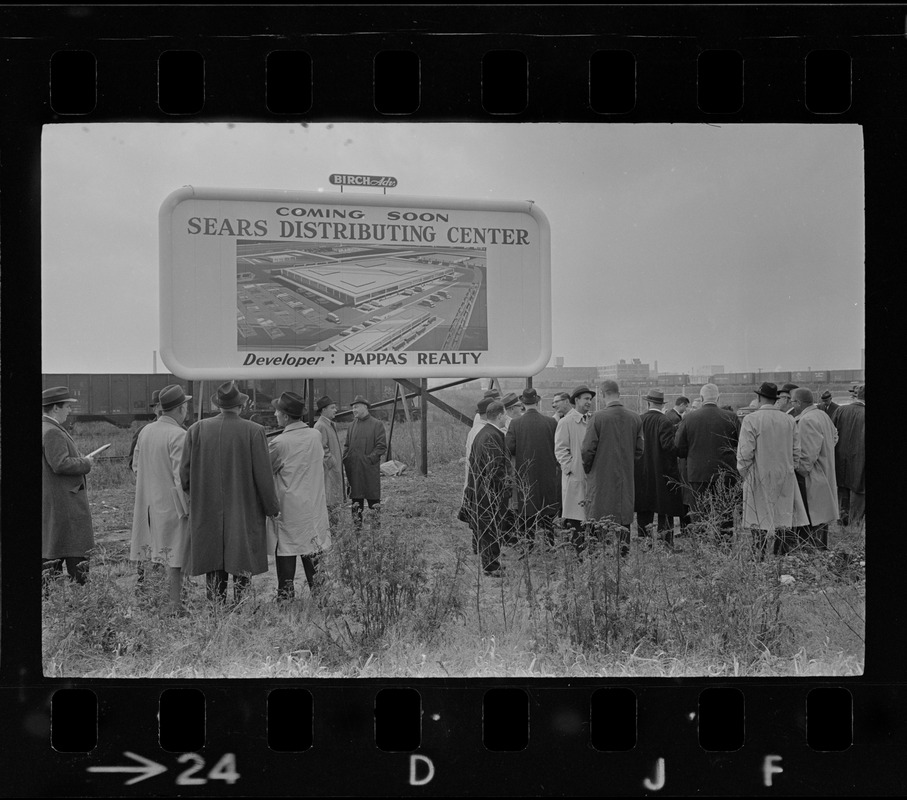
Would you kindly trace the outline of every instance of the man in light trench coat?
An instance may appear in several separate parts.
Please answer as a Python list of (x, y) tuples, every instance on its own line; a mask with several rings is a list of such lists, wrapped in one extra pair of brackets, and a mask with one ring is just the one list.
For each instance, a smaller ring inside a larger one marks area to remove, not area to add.
[(774, 554), (786, 553), (792, 544), (792, 529), (809, 523), (794, 473), (800, 459), (800, 443), (795, 418), (776, 406), (778, 392), (776, 384), (764, 381), (756, 391), (759, 408), (746, 416), (742, 421), (737, 450), (737, 469), (743, 480), (743, 525), (752, 529), (754, 549), (761, 560), (766, 555), (768, 539), (774, 539)]
[(189, 494), (190, 560), (190, 575), (206, 574), (208, 599), (224, 602), (226, 598), (227, 575), (233, 575), (234, 602), (238, 604), (251, 581), (250, 576), (266, 572), (268, 568), (265, 517), (278, 517), (279, 509), (264, 427), (239, 416), (248, 399), (231, 381), (219, 386), (210, 401), (222, 411), (218, 416), (198, 421), (189, 428), (181, 462), (180, 474), (183, 490)]
[(581, 448), (587, 430), (591, 407), (595, 392), (584, 385), (576, 388), (569, 397), (570, 409), (558, 423), (555, 433), (555, 455), (561, 467), (562, 495), (562, 514), (565, 527), (573, 530), (572, 541), (578, 552), (585, 550), (586, 498), (587, 477), (583, 466)]
[(832, 421), (826, 412), (815, 405), (812, 392), (807, 388), (796, 388), (792, 394), (792, 402), (797, 411), (796, 420), (800, 443), (800, 457), (796, 472), (810, 525), (803, 530), (805, 542), (823, 550), (827, 550), (829, 523), (838, 520), (839, 512), (835, 466), (835, 446), (839, 436)]
[(188, 402), (193, 397), (185, 395), (181, 386), (173, 383), (160, 391), (158, 401), (160, 412), (158, 419), (142, 428), (137, 439), (132, 463), (136, 478), (136, 487), (130, 559), (142, 563), (147, 560), (167, 566), (169, 582), (169, 605), (166, 612), (173, 615), (184, 615), (181, 596), (182, 572), (188, 566), (189, 548), (188, 518), (185, 498), (182, 494), (180, 468), (186, 435), (183, 423), (188, 413)]
[(320, 433), (325, 451), (324, 462), (325, 491), (329, 517), (332, 526), (337, 524), (339, 510), (346, 501), (346, 483), (342, 460), (343, 454), (338, 432), (334, 420), (338, 409), (336, 403), (328, 396), (323, 396), (316, 402), (316, 410), (320, 413), (313, 428)]
[(293, 392), (285, 392), (277, 399), (272, 401), (278, 425), (284, 430), (269, 440), (270, 454), (280, 508), (280, 518), (268, 526), (268, 550), (275, 553), (278, 584), (277, 600), (289, 600), (295, 596), (294, 583), (297, 556), (301, 558), (306, 579), (311, 592), (313, 588), (319, 554), (328, 549), (331, 543), (325, 488), (324, 462), (326, 454), (321, 434), (302, 420), (305, 404), (304, 399)]

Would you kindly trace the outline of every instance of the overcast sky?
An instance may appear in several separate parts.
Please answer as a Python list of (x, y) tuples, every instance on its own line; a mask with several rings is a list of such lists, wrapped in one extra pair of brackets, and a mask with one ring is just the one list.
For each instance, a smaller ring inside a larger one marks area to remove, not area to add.
[(42, 308), (43, 372), (150, 372), (159, 346), (158, 214), (162, 201), (179, 186), (340, 191), (327, 182), (334, 172), (395, 176), (398, 195), (533, 200), (549, 218), (552, 244), (552, 357), (563, 356), (567, 366), (603, 365), (637, 357), (664, 372), (688, 372), (702, 365), (723, 365), (726, 371), (860, 369), (864, 337), (864, 211), (862, 133), (857, 125), (317, 124), (124, 124), (52, 125), (44, 129), (42, 166), (43, 232)]

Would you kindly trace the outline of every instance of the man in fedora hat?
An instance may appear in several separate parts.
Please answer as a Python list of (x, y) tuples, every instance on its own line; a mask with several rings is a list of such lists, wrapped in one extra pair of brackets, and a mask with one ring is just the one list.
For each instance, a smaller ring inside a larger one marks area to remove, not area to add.
[(183, 490), (189, 494), (190, 562), (190, 575), (206, 575), (209, 600), (225, 601), (228, 574), (233, 576), (234, 600), (238, 604), (250, 582), (250, 576), (267, 572), (266, 516), (275, 517), (280, 513), (273, 479), (265, 431), (261, 425), (241, 418), (240, 413), (249, 398), (230, 381), (219, 386), (210, 401), (221, 410), (219, 415), (196, 422), (188, 430), (179, 473)]
[[(146, 422), (138, 426), (132, 437), (129, 454), (129, 463), (131, 468), (135, 470), (134, 459), (134, 453), (137, 443), (140, 431), (150, 423)], [(159, 401), (160, 390), (153, 390), (149, 407), (157, 420), (162, 414)]]
[(370, 403), (363, 395), (357, 395), (351, 403), (354, 420), (348, 431), (344, 449), (343, 461), (346, 472), (352, 504), (351, 508), (354, 524), (357, 530), (361, 527), (365, 502), (373, 512), (372, 523), (376, 528), (380, 523), (380, 500), (381, 496), (380, 471), (380, 461), (387, 451), (386, 433), (383, 423), (370, 415)]
[(799, 413), (792, 403), (792, 393), (795, 389), (799, 388), (797, 384), (789, 382), (782, 385), (778, 392), (778, 399), (775, 404), (785, 413), (795, 418)]
[(685, 482), (690, 494), (689, 509), (698, 521), (704, 521), (714, 510), (719, 515), (719, 532), (727, 540), (733, 535), (733, 516), (735, 503), (731, 502), (732, 489), (737, 482), (736, 454), (740, 424), (737, 414), (718, 407), (719, 390), (716, 384), (704, 384), (699, 393), (704, 405), (694, 414), (686, 415), (676, 430), (675, 441), (679, 458), (684, 459)]
[[(495, 400), (499, 400), (501, 396), (499, 391), (493, 388), (484, 391), (482, 400), (486, 400), (489, 402), (485, 404), (486, 408), (489, 403)], [(473, 420), (473, 428), (481, 428), (486, 422), (483, 415), (477, 411)], [(467, 458), (469, 452), (467, 448)]]
[(595, 392), (582, 384), (569, 395), (570, 409), (558, 423), (555, 432), (555, 456), (561, 468), (561, 489), (562, 515), (565, 527), (573, 531), (573, 543), (579, 552), (585, 548), (584, 528), (586, 521), (586, 489), (587, 477), (583, 467), (581, 449), (591, 415), (590, 411)]
[(42, 400), (43, 415), (42, 424), (43, 467), (42, 476), (42, 570), (46, 589), (49, 580), (62, 572), (64, 563), (70, 579), (80, 584), (84, 584), (88, 573), (88, 552), (95, 546), (85, 477), (94, 464), (94, 456), (81, 456), (73, 439), (63, 425), (78, 400), (72, 396), (67, 387), (54, 387), (43, 391)]
[(829, 390), (825, 390), (821, 395), (821, 402), (818, 406), (818, 408), (826, 413), (829, 417), (833, 419), (835, 411), (841, 406), (833, 402), (831, 393)]
[(795, 476), (795, 471), (800, 459), (800, 444), (795, 419), (777, 406), (778, 390), (776, 384), (764, 381), (755, 391), (760, 406), (742, 420), (737, 451), (737, 469), (743, 481), (743, 525), (753, 530), (755, 551), (760, 558), (765, 556), (769, 539), (774, 539), (774, 554), (784, 554), (793, 544), (792, 529), (807, 524), (808, 520)]
[(839, 407), (832, 421), (838, 433), (838, 440), (835, 450), (835, 465), (841, 521), (844, 526), (861, 521), (865, 514), (865, 386), (860, 384), (855, 391), (855, 399), (853, 403)]
[(639, 415), (625, 408), (621, 402), (619, 386), (614, 380), (605, 380), (601, 386), (605, 407), (595, 413), (588, 426), (581, 450), (584, 469), (588, 475), (587, 492), (587, 509), (590, 521), (610, 521), (620, 526), (620, 552), (623, 557), (629, 553), (630, 527), (633, 520), (635, 503), (634, 464), (643, 455), (642, 422)]
[(294, 583), (297, 557), (301, 557), (306, 580), (311, 590), (314, 584), (318, 555), (331, 546), (329, 521), (325, 491), (324, 461), (327, 453), (320, 432), (308, 426), (302, 419), (305, 408), (304, 398), (292, 392), (285, 392), (272, 402), (275, 418), (282, 431), (268, 441), (280, 509), (279, 519), (268, 527), (269, 550), (275, 553), (278, 584), (277, 600), (291, 599), (295, 596)]
[(674, 427), (664, 414), (664, 395), (662, 390), (651, 387), (646, 397), (647, 409), (641, 416), (643, 444), (643, 455), (634, 464), (634, 506), (636, 513), (638, 536), (650, 536), (649, 527), (657, 514), (657, 533), (669, 547), (673, 547), (674, 525), (672, 518), (685, 516), (676, 457), (677, 453), (674, 443)]
[(525, 388), (519, 399), (526, 410), (520, 417), (513, 419), (506, 432), (505, 441), (508, 453), (513, 457), (518, 485), (521, 489), (521, 503), (518, 513), (518, 528), (532, 546), (535, 530), (538, 526), (550, 534), (554, 518), (559, 515), (561, 499), (560, 468), (554, 450), (554, 437), (558, 423), (552, 418), (539, 412), (540, 396), (534, 388)]
[(180, 467), (186, 435), (183, 425), (188, 413), (188, 401), (193, 398), (185, 394), (180, 384), (172, 384), (159, 391), (160, 417), (140, 430), (133, 460), (133, 471), (137, 474), (130, 557), (140, 565), (140, 578), (144, 577), (143, 563), (149, 559), (168, 568), (169, 590), (168, 613), (178, 615), (183, 613), (181, 593), (183, 570), (188, 567), (189, 547), (188, 519), (184, 497), (176, 495), (181, 492)]
[(338, 520), (338, 512), (346, 499), (346, 484), (342, 460), (343, 454), (338, 432), (334, 421), (338, 409), (337, 405), (330, 397), (325, 395), (318, 399), (316, 403), (317, 417), (314, 428), (321, 436), (325, 452), (324, 459), (325, 493), (330, 523), (335, 526)]
[(505, 433), (514, 419), (518, 418), (522, 415), (524, 408), (520, 401), (519, 396), (513, 392), (509, 392), (501, 398), (501, 402), (505, 410)]

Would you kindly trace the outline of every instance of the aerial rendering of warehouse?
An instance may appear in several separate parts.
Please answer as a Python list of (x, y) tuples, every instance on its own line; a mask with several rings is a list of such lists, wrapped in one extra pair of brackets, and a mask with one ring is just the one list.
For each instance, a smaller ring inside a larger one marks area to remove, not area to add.
[(281, 347), (318, 348), (344, 352), (411, 349), (456, 349), (466, 342), (471, 350), (487, 349), (487, 316), (485, 296), (485, 252), (474, 248), (421, 248), (339, 244), (314, 244), (306, 248), (290, 247), (272, 242), (238, 242), (237, 251), (236, 315), (238, 348), (245, 350)]
[(343, 305), (356, 305), (387, 296), (430, 281), (454, 276), (454, 270), (447, 266), (428, 265), (403, 259), (378, 257), (327, 265), (282, 268), (276, 274), (298, 288), (313, 290), (334, 300)]

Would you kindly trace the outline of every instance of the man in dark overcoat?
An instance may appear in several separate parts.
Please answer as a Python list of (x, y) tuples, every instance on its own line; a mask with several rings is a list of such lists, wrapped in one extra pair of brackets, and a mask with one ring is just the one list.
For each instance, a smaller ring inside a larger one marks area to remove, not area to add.
[(365, 397), (358, 395), (351, 404), (354, 420), (348, 431), (343, 453), (343, 462), (347, 477), (354, 525), (358, 530), (361, 526), (364, 508), (366, 501), (372, 514), (372, 526), (380, 525), (380, 501), (381, 497), (380, 470), (381, 459), (387, 453), (387, 443), (384, 423), (370, 415), (370, 403)]
[(63, 425), (78, 398), (72, 397), (67, 387), (54, 387), (44, 391), (42, 397), (43, 416), (42, 423), (43, 466), (42, 481), (42, 571), (46, 587), (49, 580), (61, 572), (64, 562), (70, 579), (80, 584), (85, 583), (88, 571), (88, 552), (95, 546), (85, 477), (94, 464), (93, 456), (81, 456), (72, 438)]
[(630, 525), (633, 520), (635, 499), (634, 464), (643, 454), (642, 422), (639, 415), (625, 408), (621, 402), (618, 383), (608, 379), (601, 385), (605, 407), (595, 413), (589, 423), (582, 447), (583, 466), (589, 477), (587, 485), (587, 505), (590, 521), (609, 519), (621, 526), (621, 556), (629, 553)]
[[(682, 487), (681, 491), (684, 508), (680, 523), (681, 534), (687, 530), (691, 521), (690, 510), (693, 500), (688, 481), (686, 470), (686, 459), (678, 457), (677, 462), (678, 471)], [(665, 417), (671, 422), (675, 434), (681, 422), (690, 410), (691, 404), (689, 399), (685, 396), (680, 396), (675, 399), (674, 407), (665, 413)]]
[(241, 418), (240, 412), (249, 399), (230, 381), (219, 386), (211, 401), (221, 412), (218, 416), (198, 421), (188, 429), (180, 467), (182, 489), (189, 494), (190, 575), (206, 575), (209, 600), (226, 600), (227, 575), (233, 575), (234, 601), (239, 603), (253, 576), (268, 571), (266, 518), (279, 516), (279, 504), (274, 484), (265, 429), (261, 425)]
[(500, 552), (500, 543), (509, 502), (509, 491), (507, 487), (508, 459), (503, 429), (505, 414), (503, 403), (492, 401), (486, 408), (486, 423), (475, 436), (469, 456), (469, 469), (461, 519), (465, 518), (472, 530), (484, 573), (492, 577), (501, 577)]
[(730, 491), (738, 481), (736, 455), (740, 426), (739, 418), (734, 413), (718, 407), (719, 389), (715, 384), (705, 384), (700, 391), (703, 404), (697, 412), (686, 416), (677, 428), (675, 440), (678, 456), (685, 459), (687, 480), (692, 496), (691, 513), (700, 522), (713, 510), (718, 511), (720, 533), (729, 538), (733, 533), (733, 504)]
[(635, 505), (638, 532), (639, 536), (649, 536), (648, 528), (657, 514), (657, 533), (669, 547), (673, 545), (673, 516), (683, 517), (684, 510), (674, 442), (674, 426), (663, 413), (664, 395), (660, 389), (649, 389), (646, 399), (648, 410), (641, 415), (644, 449), (642, 458), (635, 462), (634, 478), (635, 482)]
[(513, 457), (517, 483), (521, 490), (521, 504), (518, 510), (519, 530), (532, 543), (536, 526), (550, 532), (553, 519), (559, 515), (561, 502), (560, 469), (554, 450), (554, 438), (558, 421), (539, 412), (540, 397), (534, 388), (526, 388), (519, 398), (525, 409), (523, 415), (510, 421), (505, 438), (506, 451)]
[(831, 391), (825, 390), (821, 396), (821, 403), (817, 406), (826, 413), (829, 417), (833, 419), (835, 411), (840, 407), (838, 404), (833, 402)]
[(838, 441), (835, 447), (835, 469), (838, 492), (841, 524), (845, 526), (862, 520), (865, 515), (865, 385), (861, 385), (856, 390), (854, 403), (839, 407), (832, 421), (838, 432)]

